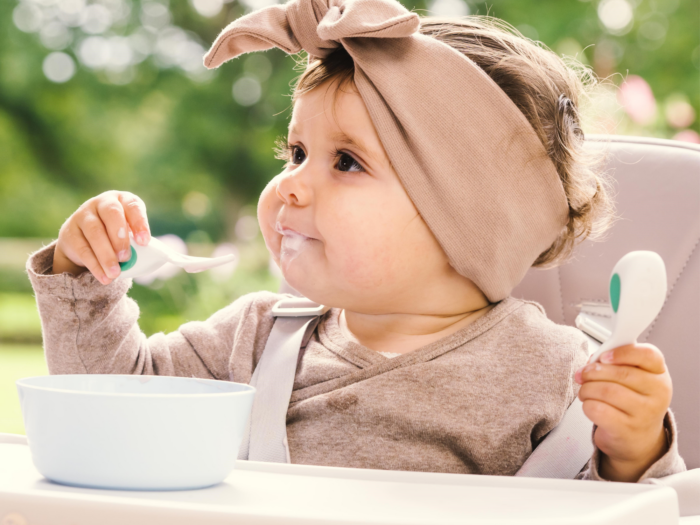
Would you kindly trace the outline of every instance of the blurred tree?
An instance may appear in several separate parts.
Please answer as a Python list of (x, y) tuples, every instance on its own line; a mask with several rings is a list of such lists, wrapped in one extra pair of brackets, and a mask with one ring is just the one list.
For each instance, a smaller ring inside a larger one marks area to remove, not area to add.
[[(146, 200), (154, 234), (173, 232), (183, 237), (199, 231), (214, 241), (235, 240), (235, 224), (282, 164), (271, 155), (274, 138), (284, 133), (289, 113), (289, 84), (295, 75), (293, 59), (276, 50), (249, 55), (210, 72), (202, 67), (202, 56), (219, 31), (230, 21), (271, 0), (171, 0), (10, 0), (0, 3), (0, 236), (55, 237), (61, 223), (86, 199), (111, 188), (133, 191)], [(644, 78), (659, 103), (649, 121), (641, 124), (620, 114), (607, 131), (672, 137), (682, 130), (692, 141), (698, 129), (700, 48), (698, 38), (700, 3), (692, 0), (497, 0), (490, 3), (436, 0), (429, 4), (405, 1), (407, 6), (425, 13), (493, 15), (512, 23), (528, 38), (542, 41), (558, 53), (576, 56), (603, 77), (621, 71), (611, 79), (618, 85), (630, 74)]]

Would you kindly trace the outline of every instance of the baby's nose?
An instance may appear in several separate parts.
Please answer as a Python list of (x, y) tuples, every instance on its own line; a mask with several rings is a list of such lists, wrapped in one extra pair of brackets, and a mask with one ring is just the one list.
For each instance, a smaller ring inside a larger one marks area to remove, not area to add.
[(311, 198), (311, 191), (307, 183), (304, 179), (305, 175), (301, 167), (289, 173), (281, 174), (277, 183), (276, 192), (278, 198), (288, 205), (301, 206), (309, 205)]

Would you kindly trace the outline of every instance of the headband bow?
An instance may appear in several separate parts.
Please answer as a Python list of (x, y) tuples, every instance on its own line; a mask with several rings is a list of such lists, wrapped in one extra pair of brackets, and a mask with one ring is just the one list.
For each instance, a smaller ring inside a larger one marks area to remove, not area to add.
[(457, 272), (473, 281), (492, 303), (507, 297), (540, 254), (551, 246), (568, 221), (568, 204), (560, 177), (530, 123), (504, 91), (474, 62), (448, 45), (417, 32), (421, 19), (394, 0), (291, 0), (285, 4), (266, 7), (235, 20), (221, 32), (204, 59), (205, 66), (212, 69), (241, 54), (277, 47), (291, 54), (304, 50), (313, 57), (325, 57), (341, 44), (355, 62), (354, 80), (386, 152), (409, 196)]

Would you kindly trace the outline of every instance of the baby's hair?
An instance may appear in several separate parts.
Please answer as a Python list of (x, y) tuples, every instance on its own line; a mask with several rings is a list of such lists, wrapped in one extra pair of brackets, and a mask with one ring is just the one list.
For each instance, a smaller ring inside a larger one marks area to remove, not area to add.
[[(593, 71), (571, 57), (561, 58), (543, 44), (526, 38), (507, 22), (490, 16), (471, 15), (460, 19), (429, 17), (421, 18), (420, 33), (439, 40), (467, 56), (487, 73), (510, 98), (528, 119), (556, 168), (564, 188), (569, 206), (569, 218), (567, 224), (553, 244), (534, 261), (533, 267), (554, 267), (568, 260), (576, 245), (585, 239), (600, 240), (616, 220), (611, 180), (603, 169), (606, 155), (604, 148), (584, 149), (584, 135), (581, 125), (580, 102), (589, 101), (593, 90), (599, 81)], [(311, 62), (294, 84), (292, 104), (302, 95), (328, 81), (336, 84), (337, 90), (352, 82), (355, 64), (344, 48), (340, 47), (327, 57)]]

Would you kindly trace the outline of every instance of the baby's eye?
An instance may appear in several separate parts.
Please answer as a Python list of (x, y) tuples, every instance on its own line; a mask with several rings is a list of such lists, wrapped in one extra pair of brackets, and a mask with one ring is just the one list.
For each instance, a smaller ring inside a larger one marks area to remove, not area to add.
[(336, 168), (340, 171), (344, 171), (348, 172), (355, 171), (365, 171), (364, 169), (354, 158), (347, 154), (340, 152), (339, 155), (339, 159)]
[(291, 164), (302, 164), (306, 157), (304, 152), (299, 146), (295, 145), (291, 147), (292, 153)]

